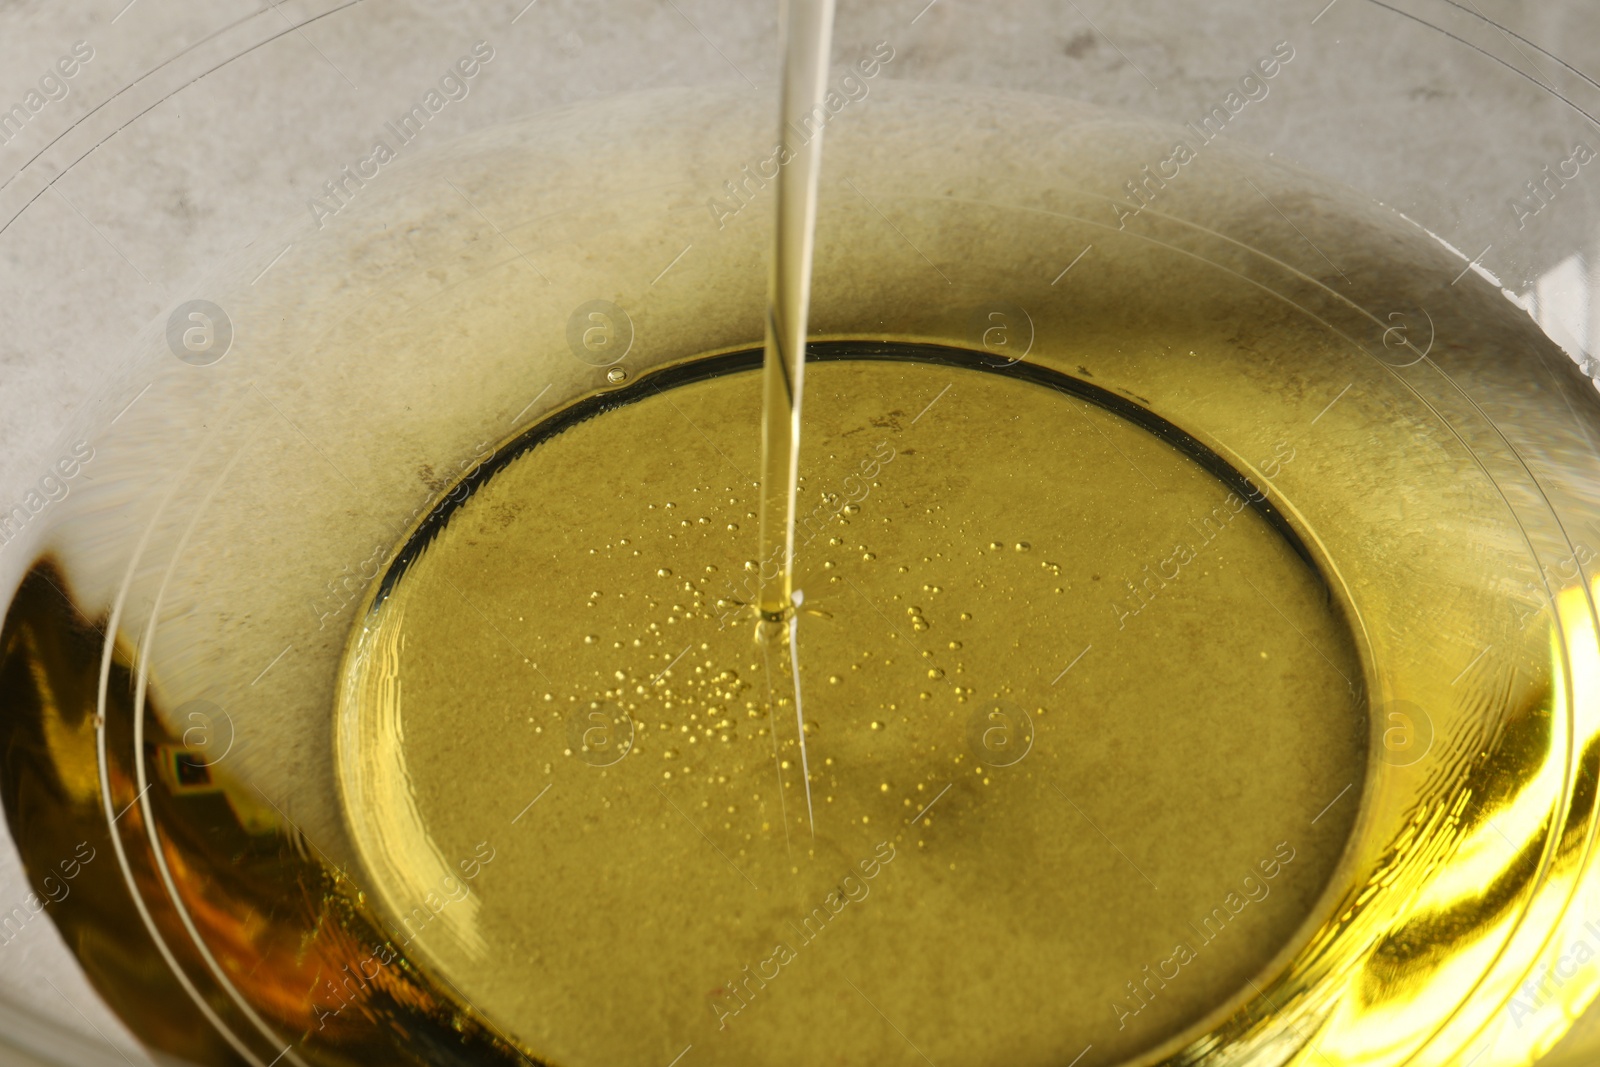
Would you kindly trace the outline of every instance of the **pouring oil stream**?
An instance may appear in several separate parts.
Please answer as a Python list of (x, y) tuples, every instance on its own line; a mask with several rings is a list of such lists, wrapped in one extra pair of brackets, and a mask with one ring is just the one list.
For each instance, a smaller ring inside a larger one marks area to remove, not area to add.
[[(780, 799), (785, 806), (782, 759), (778, 749), (777, 730), (781, 705), (792, 690), (808, 827), (815, 834), (797, 652), (797, 606), (802, 596), (794, 589), (793, 559), (805, 344), (810, 301), (822, 129), (800, 143), (789, 135), (803, 128), (801, 120), (821, 108), (832, 34), (834, 0), (784, 0), (780, 7), (783, 61), (780, 92), (779, 142), (786, 147), (776, 180), (776, 215), (765, 330), (759, 520), (759, 569), (757, 639), (762, 648)], [(785, 835), (788, 843), (788, 814), (784, 811)]]

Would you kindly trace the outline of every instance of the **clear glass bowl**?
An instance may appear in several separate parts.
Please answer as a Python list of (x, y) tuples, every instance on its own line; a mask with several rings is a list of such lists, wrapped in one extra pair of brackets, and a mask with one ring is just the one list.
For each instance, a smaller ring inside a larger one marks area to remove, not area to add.
[[(140, 1056), (139, 1040), (202, 1063), (374, 1055), (356, 1030), (347, 1046), (306, 1044), (311, 1001), (241, 979), (239, 927), (218, 919), (229, 894), (280, 892), (265, 873), (205, 864), (235, 848), (321, 888), (286, 927), (369, 923), (403, 906), (366, 887), (376, 857), (341, 812), (331, 697), (351, 630), (407, 536), (474, 468), (548, 413), (703, 354), (736, 352), (760, 340), (776, 11), (681, 4), (217, 8), (146, 1), (116, 11), (7, 12), (1, 38), (15, 82), (0, 200), (9, 294), (0, 502), (13, 501), (0, 555), (4, 599), (49, 593), (28, 570), (44, 552), (83, 625), (56, 654), (89, 718), (38, 714), (38, 744), (11, 735), (3, 784), (15, 843), (0, 858), (0, 905), (21, 918), (0, 950), (0, 1030), (21, 1056), (71, 1064)], [(1366, 677), (1351, 684), (1373, 720), (1371, 756), (1317, 900), (1239, 966), (1262, 983), (1220, 992), (1145, 1051), (1225, 1062), (1524, 1062), (1560, 1039), (1600, 986), (1582, 958), (1600, 887), (1589, 874), (1589, 669), (1596, 654), (1588, 545), (1599, 539), (1589, 269), (1598, 203), (1590, 190), (1600, 16), (1576, 2), (1488, 11), (1457, 3), (983, 5), (845, 7), (834, 46), (842, 97), (827, 136), (814, 334), (819, 341), (890, 340), (963, 348), (1070, 374), (1096, 318), (1138, 306), (1147, 336), (1219, 353), (1253, 315), (1286, 305), (1319, 325), (1289, 354), (1186, 368), (1117, 357), (1094, 369), (1257, 485), (1271, 482), (1354, 626)], [(415, 1055), (446, 1062), (446, 1030), (492, 1061), (512, 1045), (478, 988), (446, 990), (426, 972), (458, 973), (446, 945), (425, 952), (407, 992)], [(1209, 398), (1246, 387), (1318, 424), (1334, 402), (1347, 405), (1340, 455), (1277, 474), (1249, 403)], [(1434, 482), (1393, 468), (1422, 425), (1451, 438)], [(221, 789), (240, 839), (214, 854), (198, 842), (224, 819), (177, 814)], [(181, 1020), (152, 1023), (139, 1007), (150, 989), (194, 998)], [(1435, 898), (1479, 902), (1505, 887), (1492, 916), (1462, 919)], [(149, 951), (119, 959), (115, 923), (148, 932)], [(1550, 1064), (1593, 1055), (1580, 1020)], [(1527, 686), (1556, 720), (1528, 734)], [(1367, 358), (1346, 376), (1327, 335)], [(110, 848), (77, 845), (95, 819)], [(1440, 699), (1459, 684), (1494, 700)]]

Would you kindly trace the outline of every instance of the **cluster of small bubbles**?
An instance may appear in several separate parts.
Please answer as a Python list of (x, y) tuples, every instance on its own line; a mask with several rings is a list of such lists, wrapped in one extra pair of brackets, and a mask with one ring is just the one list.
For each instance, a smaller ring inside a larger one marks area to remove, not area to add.
[(926, 619), (920, 606), (911, 606), (906, 609), (914, 632), (920, 633), (929, 630), (931, 625)]

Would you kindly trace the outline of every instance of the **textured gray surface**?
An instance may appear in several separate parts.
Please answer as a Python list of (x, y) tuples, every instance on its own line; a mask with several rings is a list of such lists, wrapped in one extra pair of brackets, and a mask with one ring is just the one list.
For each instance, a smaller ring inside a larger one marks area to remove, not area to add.
[[(187, 297), (217, 266), (259, 254), (261, 235), (308, 214), (307, 199), (369, 149), (372, 136), (481, 39), (497, 50), (466, 98), (446, 108), (423, 134), (431, 148), (469, 130), (614, 92), (727, 82), (770, 93), (776, 44), (776, 6), (690, 0), (387, 3), (285, 3), (39, 0), (0, 5), (0, 108), (19, 102), (78, 40), (90, 42), (95, 57), (0, 150), (0, 505), (20, 498), (93, 417), (134, 397), (103, 394), (126, 364), (134, 336)], [(1418, 0), (1390, 8), (1367, 1), (1165, 3), (877, 1), (842, 6), (834, 55), (845, 60), (886, 39), (898, 52), (885, 77), (990, 85), (1074, 97), (1179, 122), (1201, 115), (1276, 41), (1291, 40), (1297, 58), (1226, 133), (1354, 186), (1415, 219), (1483, 263), (1519, 294), (1546, 278), (1544, 309), (1562, 308), (1569, 349), (1588, 344), (1589, 281), (1582, 265), (1555, 270), (1574, 253), (1592, 258), (1600, 181), (1586, 171), (1522, 229), (1509, 205), (1524, 185), (1596, 133), (1579, 109), (1595, 114), (1600, 92), (1538, 47), (1585, 71), (1600, 73), (1600, 7), (1578, 0), (1479, 4)], [(137, 1057), (127, 1033), (97, 1004), (47, 922), (36, 921), (0, 953), (0, 996), (79, 1030), (98, 1028)], [(28, 892), (13, 850), (0, 840), (0, 907)], [(19, 554), (0, 547), (0, 599), (8, 595)], [(1478, 10), (1528, 41), (1476, 17)]]

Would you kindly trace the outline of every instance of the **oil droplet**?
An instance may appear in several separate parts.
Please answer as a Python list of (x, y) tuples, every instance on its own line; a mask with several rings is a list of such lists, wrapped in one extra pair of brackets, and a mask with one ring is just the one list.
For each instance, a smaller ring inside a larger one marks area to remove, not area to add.
[(875, 731), (884, 729), (884, 723), (880, 721), (871, 721), (870, 728)]
[(1015, 543), (1014, 550), (1018, 552), (1028, 552), (1031, 548), (1031, 543), (1023, 541)]
[(672, 571), (668, 568), (659, 568), (656, 573), (660, 577), (669, 577), (672, 575)]

